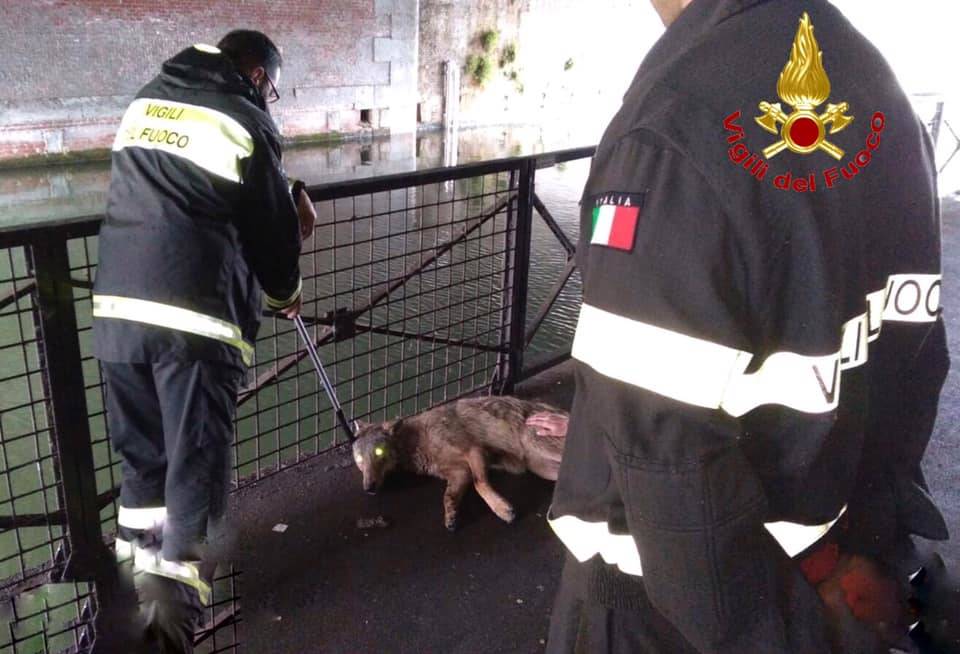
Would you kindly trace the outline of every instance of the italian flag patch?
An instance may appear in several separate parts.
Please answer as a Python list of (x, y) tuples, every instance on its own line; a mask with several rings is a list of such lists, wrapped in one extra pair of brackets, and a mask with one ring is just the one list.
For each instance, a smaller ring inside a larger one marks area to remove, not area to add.
[(640, 213), (640, 202), (633, 202), (632, 196), (614, 196), (610, 198), (601, 198), (593, 210), (592, 219), (592, 234), (590, 243), (625, 251), (633, 251), (637, 225)]

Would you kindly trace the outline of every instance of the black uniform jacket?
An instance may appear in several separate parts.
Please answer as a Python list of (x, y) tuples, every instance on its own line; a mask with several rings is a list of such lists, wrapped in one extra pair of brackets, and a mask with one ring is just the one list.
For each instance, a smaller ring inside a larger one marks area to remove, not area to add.
[[(803, 614), (787, 595), (803, 579), (776, 570), (810, 547), (844, 514), (865, 548), (881, 553), (895, 537), (910, 533), (945, 539), (944, 521), (927, 494), (919, 463), (930, 435), (948, 362), (940, 306), (940, 226), (933, 158), (925, 131), (883, 57), (825, 0), (694, 0), (649, 52), (599, 146), (582, 199), (581, 234), (577, 256), (584, 283), (583, 304), (573, 347), (577, 390), (550, 522), (570, 551), (582, 562), (596, 555), (628, 574), (641, 575), (650, 601), (698, 651), (822, 651), (803, 638)], [(820, 51), (829, 86), (825, 90), (809, 53)], [(780, 79), (792, 52), (798, 64)], [(800, 21), (806, 11), (815, 42)]]
[(113, 166), (106, 217), (99, 235), (99, 261), (94, 294), (95, 355), (104, 361), (149, 362), (168, 360), (218, 360), (238, 365), (250, 363), (262, 308), (261, 288), (271, 308), (282, 308), (298, 299), (301, 286), (298, 259), (301, 246), (297, 211), (282, 166), (278, 132), (259, 92), (216, 48), (195, 45), (164, 63), (162, 72), (141, 90), (126, 112), (113, 147)]

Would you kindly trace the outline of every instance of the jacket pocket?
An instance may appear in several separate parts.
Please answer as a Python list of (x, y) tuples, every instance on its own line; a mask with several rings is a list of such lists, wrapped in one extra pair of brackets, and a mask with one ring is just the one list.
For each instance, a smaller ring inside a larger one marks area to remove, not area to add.
[(629, 526), (640, 552), (646, 589), (652, 604), (680, 630), (687, 639), (701, 651), (714, 651), (732, 632), (750, 623), (758, 612), (758, 603), (770, 600), (765, 595), (771, 585), (762, 547), (765, 501), (758, 478), (737, 447), (729, 447), (698, 461), (669, 466), (645, 461), (623, 453), (615, 454), (618, 482), (622, 491)]

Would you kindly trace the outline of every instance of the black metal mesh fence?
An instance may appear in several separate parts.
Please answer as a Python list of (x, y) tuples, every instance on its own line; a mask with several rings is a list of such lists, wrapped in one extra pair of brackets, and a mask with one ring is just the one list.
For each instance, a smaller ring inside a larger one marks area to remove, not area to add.
[[(301, 260), (304, 288), (303, 315), (348, 416), (373, 421), (408, 415), (464, 395), (502, 390), (519, 377), (518, 355), (528, 345), (572, 272), (571, 245), (558, 236), (566, 254), (548, 262), (560, 275), (527, 333), (525, 270), (530, 264), (530, 223), (537, 200), (532, 187), (534, 159), (517, 159), (311, 189), (319, 216), (315, 235), (306, 243)], [(94, 642), (97, 583), (71, 576), (78, 549), (94, 550), (102, 538), (109, 542), (116, 527), (119, 462), (109, 445), (102, 375), (92, 352), (92, 282), (96, 273), (98, 219), (57, 226), (30, 228), (0, 234), (0, 653), (88, 651)], [(256, 363), (240, 396), (236, 427), (236, 486), (242, 486), (329, 449), (341, 442), (334, 413), (290, 321), (267, 315), (256, 346)], [(198, 651), (208, 654), (238, 650), (238, 573), (231, 568), (215, 581), (213, 603), (198, 634)], [(76, 453), (62, 443), (90, 445), (92, 458), (80, 476), (60, 477)], [(77, 512), (100, 517), (99, 529), (83, 531), (92, 523), (76, 520)], [(81, 425), (54, 423), (54, 406), (57, 414), (73, 414)], [(555, 236), (558, 228), (541, 204), (539, 211)], [(589, 156), (589, 150), (560, 155), (570, 160)], [(80, 499), (64, 489), (87, 488)], [(79, 567), (90, 575), (90, 560)]]
[[(509, 315), (511, 243), (516, 197), (516, 175), (507, 170), (477, 177), (319, 201), (317, 228), (301, 259), (305, 298), (303, 311), (348, 416), (370, 420), (408, 414), (491, 385), (501, 364)], [(241, 395), (238, 419), (237, 470), (241, 483), (259, 478), (336, 445), (338, 436), (334, 414), (289, 320), (271, 318), (261, 329), (252, 386)]]
[(93, 619), (96, 613), (96, 604), (92, 584), (82, 583), (47, 584), (0, 602), (0, 651), (16, 654), (59, 653), (64, 652), (89, 653), (95, 641)]
[(28, 248), (14, 247), (0, 250), (0, 404), (0, 592), (34, 584), (54, 568), (56, 561), (62, 562), (63, 530), (56, 519), (62, 516), (57, 473), (52, 454), (50, 424), (40, 338), (37, 331), (36, 310), (36, 285), (29, 271)]

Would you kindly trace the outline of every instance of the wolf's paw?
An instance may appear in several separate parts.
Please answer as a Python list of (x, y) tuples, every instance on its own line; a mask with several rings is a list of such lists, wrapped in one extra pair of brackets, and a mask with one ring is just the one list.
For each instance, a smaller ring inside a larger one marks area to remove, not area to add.
[(507, 505), (499, 510), (497, 514), (503, 521), (509, 524), (513, 523), (516, 518), (516, 513), (512, 506)]

